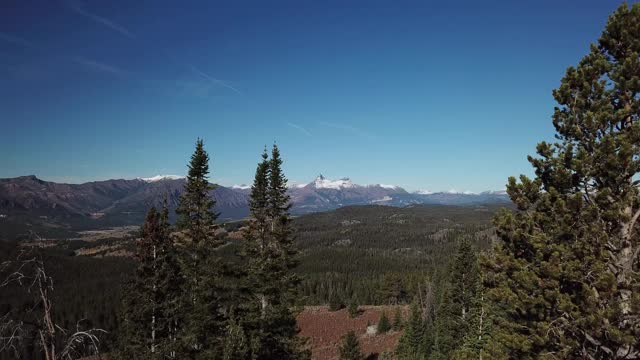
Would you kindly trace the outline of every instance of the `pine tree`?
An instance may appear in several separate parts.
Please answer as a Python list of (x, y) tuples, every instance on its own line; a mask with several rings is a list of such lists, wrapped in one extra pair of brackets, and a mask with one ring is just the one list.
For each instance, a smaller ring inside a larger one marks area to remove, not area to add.
[(181, 196), (176, 212), (178, 215), (178, 228), (186, 232), (190, 241), (196, 243), (201, 243), (211, 240), (217, 215), (213, 210), (216, 201), (210, 196), (210, 192), (214, 187), (208, 182), (209, 174), (209, 156), (205, 149), (203, 140), (198, 139), (196, 143), (196, 147), (188, 166), (188, 172), (184, 192)]
[(225, 289), (221, 288), (221, 264), (218, 258), (214, 256), (214, 251), (222, 243), (214, 237), (217, 215), (213, 210), (216, 201), (209, 195), (213, 187), (209, 182), (209, 156), (205, 150), (203, 141), (199, 139), (196, 143), (196, 148), (191, 158), (184, 192), (181, 196), (176, 212), (179, 216), (178, 227), (181, 231), (178, 235), (182, 242), (180, 261), (182, 273), (185, 280), (181, 308), (184, 315), (180, 336), (184, 357), (205, 357), (222, 352), (222, 342), (225, 332), (228, 310), (223, 308), (220, 299)]
[(493, 338), (505, 347), (509, 358), (532, 359), (551, 353), (557, 358), (589, 358), (628, 359), (640, 357), (640, 295), (638, 266), (639, 240), (637, 221), (640, 216), (640, 200), (636, 177), (640, 166), (640, 58), (640, 4), (623, 4), (610, 17), (602, 35), (576, 67), (570, 67), (553, 95), (558, 104), (553, 115), (557, 141), (553, 144), (543, 142), (537, 145), (537, 157), (528, 157), (535, 170), (534, 180), (524, 176), (509, 179), (507, 190), (518, 212), (503, 211), (494, 219), (502, 244), (496, 246), (494, 255), (483, 262), (487, 295), (503, 314)]
[(122, 316), (123, 330), (120, 337), (121, 349), (120, 356), (124, 358), (131, 356), (162, 359), (175, 357), (179, 299), (181, 294), (178, 264), (175, 258), (175, 251), (170, 235), (167, 204), (165, 199), (163, 210), (159, 212), (154, 208), (150, 208), (142, 229), (142, 239), (138, 241), (136, 255), (138, 265), (134, 277), (125, 288), (123, 302), (123, 312)]
[(347, 309), (349, 314), (350, 318), (355, 318), (359, 316), (360, 312), (357, 302), (356, 303), (355, 299), (352, 299), (349, 304)]
[(250, 344), (243, 328), (233, 316), (227, 326), (227, 332), (224, 341), (223, 360), (234, 360), (247, 359), (251, 353)]
[(430, 360), (434, 360), (449, 359), (452, 351), (455, 350), (457, 344), (461, 345), (458, 336), (462, 337), (466, 334), (458, 334), (457, 331), (461, 328), (458, 325), (459, 308), (454, 304), (451, 288), (451, 284), (446, 284), (442, 291), (442, 298), (436, 312), (435, 320), (432, 334), (433, 338), (432, 343), (432, 348), (428, 358)]
[(380, 291), (380, 295), (384, 303), (394, 305), (398, 304), (405, 299), (406, 295), (406, 289), (404, 288), (403, 279), (401, 275), (397, 273), (386, 273), (383, 278), (381, 287)]
[(462, 238), (456, 252), (451, 271), (451, 291), (452, 301), (458, 320), (457, 334), (462, 336), (466, 330), (466, 322), (468, 313), (472, 310), (476, 297), (476, 291), (480, 282), (480, 273), (477, 256), (470, 242), (467, 238)]
[(247, 226), (244, 230), (244, 255), (248, 260), (249, 288), (258, 304), (248, 307), (258, 309), (259, 315), (253, 319), (255, 329), (263, 326), (263, 321), (266, 317), (269, 304), (268, 296), (271, 290), (270, 267), (271, 257), (269, 252), (271, 248), (271, 227), (269, 221), (268, 207), (269, 203), (269, 164), (266, 146), (262, 156), (262, 161), (258, 164), (249, 200), (250, 216)]
[(245, 232), (245, 252), (248, 258), (249, 276), (256, 303), (253, 307), (260, 315), (251, 316), (247, 323), (250, 328), (254, 351), (253, 357), (257, 359), (304, 359), (310, 355), (303, 348), (304, 342), (297, 336), (298, 330), (296, 320), (292, 308), (295, 303), (300, 280), (292, 270), (297, 264), (297, 252), (294, 247), (289, 211), (291, 205), (287, 190), (287, 181), (281, 169), (282, 161), (278, 148), (274, 144), (270, 160), (265, 150), (257, 168), (250, 200), (251, 215), (248, 228)]
[(401, 313), (400, 309), (401, 308), (396, 306), (395, 308), (394, 317), (392, 328), (395, 331), (399, 331), (401, 330), (403, 326), (403, 322)]
[(387, 331), (391, 330), (391, 325), (385, 311), (383, 311), (379, 320), (377, 327), (377, 333), (383, 334), (389, 332)]
[(416, 360), (425, 359), (425, 351), (423, 347), (424, 335), (424, 324), (421, 311), (416, 300), (411, 305), (409, 318), (405, 326), (405, 331), (400, 339), (396, 350), (396, 354), (399, 360)]
[(361, 351), (359, 341), (357, 336), (353, 330), (351, 330), (343, 337), (342, 344), (339, 349), (339, 360), (364, 360), (364, 356)]
[(171, 235), (171, 226), (169, 222), (169, 211), (166, 195), (163, 201), (162, 210), (159, 215), (159, 221), (160, 233), (159, 242), (156, 246), (155, 255), (156, 259), (155, 264), (155, 291), (154, 295), (158, 308), (159, 317), (156, 321), (156, 327), (160, 341), (157, 347), (160, 354), (165, 358), (177, 358), (177, 352), (180, 346), (177, 342), (178, 330), (183, 318), (180, 307), (183, 295), (182, 280), (182, 276), (177, 256), (177, 250)]
[(504, 350), (500, 347), (500, 343), (493, 340), (494, 325), (495, 319), (499, 317), (492, 305), (487, 299), (485, 293), (482, 283), (480, 282), (477, 286), (476, 294), (473, 305), (468, 315), (468, 329), (462, 345), (453, 354), (452, 358), (462, 360), (490, 359), (503, 360), (507, 359)]

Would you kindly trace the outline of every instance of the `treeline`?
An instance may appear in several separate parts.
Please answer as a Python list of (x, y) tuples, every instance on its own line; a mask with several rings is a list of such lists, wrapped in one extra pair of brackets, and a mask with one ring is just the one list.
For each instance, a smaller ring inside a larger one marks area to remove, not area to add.
[(216, 202), (208, 196), (211, 186), (208, 181), (208, 156), (200, 139), (191, 160), (184, 193), (176, 211), (179, 217), (175, 228), (170, 225), (167, 206), (160, 210), (151, 209), (143, 226), (142, 238), (137, 247), (138, 266), (124, 293), (118, 351), (114, 352), (117, 358), (234, 359), (304, 359), (310, 356), (298, 334), (294, 309), (297, 299), (298, 276), (290, 270), (297, 264), (297, 252), (294, 248), (289, 212), (290, 207), (285, 177), (281, 169), (282, 162), (278, 148), (274, 145), (270, 155), (265, 151), (257, 168), (250, 201), (251, 216), (243, 232), (242, 251), (231, 259), (220, 255), (226, 253), (218, 251), (226, 242), (215, 236), (217, 215), (213, 211)]
[[(334, 211), (303, 216), (294, 220), (302, 261), (295, 271), (304, 276), (301, 291), (305, 305), (323, 305), (335, 300), (345, 305), (353, 301), (359, 304), (384, 305), (399, 303), (410, 303), (418, 293), (418, 288), (425, 278), (439, 277), (447, 268), (458, 243), (464, 239), (468, 240), (478, 249), (488, 249), (497, 238), (489, 221), (499, 207), (493, 206), (463, 207), (432, 205), (420, 205), (404, 208), (397, 208), (385, 206), (369, 206), (347, 207)], [(390, 288), (397, 289), (398, 295), (390, 297), (386, 294)]]

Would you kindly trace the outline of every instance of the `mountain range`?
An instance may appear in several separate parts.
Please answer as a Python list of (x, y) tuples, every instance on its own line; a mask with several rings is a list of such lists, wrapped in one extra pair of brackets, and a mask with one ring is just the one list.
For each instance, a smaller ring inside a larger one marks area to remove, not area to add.
[[(0, 179), (0, 220), (21, 217), (59, 220), (64, 222), (89, 221), (101, 225), (140, 224), (146, 212), (151, 206), (160, 206), (165, 195), (171, 210), (175, 209), (186, 180), (178, 176), (156, 176), (151, 178), (123, 179), (116, 179), (76, 184), (67, 184), (44, 181), (32, 175), (13, 178)], [(331, 180), (320, 175), (313, 181), (306, 184), (290, 185), (289, 192), (292, 202), (292, 214), (301, 214), (329, 210), (349, 205), (373, 204), (395, 206), (407, 206), (413, 204), (471, 205), (494, 203), (506, 203), (510, 201), (504, 191), (500, 192), (489, 191), (481, 193), (439, 192), (433, 193), (425, 191), (409, 192), (398, 186), (381, 184), (367, 185), (357, 185), (347, 178)], [(210, 193), (216, 200), (216, 211), (220, 212), (221, 220), (231, 220), (246, 217), (248, 213), (248, 200), (251, 189), (245, 185), (237, 185), (230, 187), (218, 185)]]

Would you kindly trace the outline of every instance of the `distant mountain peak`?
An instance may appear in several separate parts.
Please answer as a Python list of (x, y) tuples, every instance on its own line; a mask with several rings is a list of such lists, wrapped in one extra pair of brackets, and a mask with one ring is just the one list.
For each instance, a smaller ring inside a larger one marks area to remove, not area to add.
[(145, 178), (138, 178), (141, 180), (147, 182), (154, 182), (166, 180), (177, 180), (186, 178), (184, 176), (174, 175), (156, 175), (156, 176)]
[(342, 178), (337, 180), (333, 180), (327, 179), (322, 175), (320, 174), (315, 180), (313, 184), (316, 189), (335, 189), (337, 190), (345, 188), (351, 188), (355, 186), (352, 181), (348, 178)]

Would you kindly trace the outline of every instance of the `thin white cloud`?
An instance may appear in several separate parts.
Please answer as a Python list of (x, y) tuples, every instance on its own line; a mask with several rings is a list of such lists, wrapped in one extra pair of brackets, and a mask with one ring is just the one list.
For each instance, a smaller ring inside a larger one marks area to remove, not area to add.
[(129, 38), (134, 39), (135, 37), (128, 29), (121, 25), (107, 18), (99, 16), (88, 11), (84, 8), (84, 4), (80, 1), (68, 0), (65, 3), (67, 7), (79, 14), (88, 18), (93, 21), (97, 23), (105, 26)]
[(237, 89), (225, 81), (217, 79), (209, 75), (192, 65), (190, 65), (191, 70), (198, 75), (219, 86), (221, 86), (231, 90), (235, 92), (240, 95), (242, 95), (242, 93)]
[(2, 32), (0, 32), (0, 40), (1, 40), (18, 45), (30, 48), (34, 48), (36, 46), (32, 42), (20, 37), (6, 33)]
[(359, 128), (349, 125), (345, 124), (341, 124), (329, 122), (320, 122), (320, 125), (344, 131), (344, 132), (349, 133), (353, 135), (365, 138), (372, 140), (376, 138), (375, 136)]
[(100, 72), (107, 73), (114, 75), (121, 76), (126, 73), (121, 69), (111, 65), (99, 62), (89, 59), (81, 57), (77, 57), (73, 59), (77, 63), (91, 70)]
[(311, 132), (310, 132), (306, 129), (303, 127), (299, 125), (294, 123), (288, 122), (287, 125), (299, 131), (308, 136), (312, 136)]

